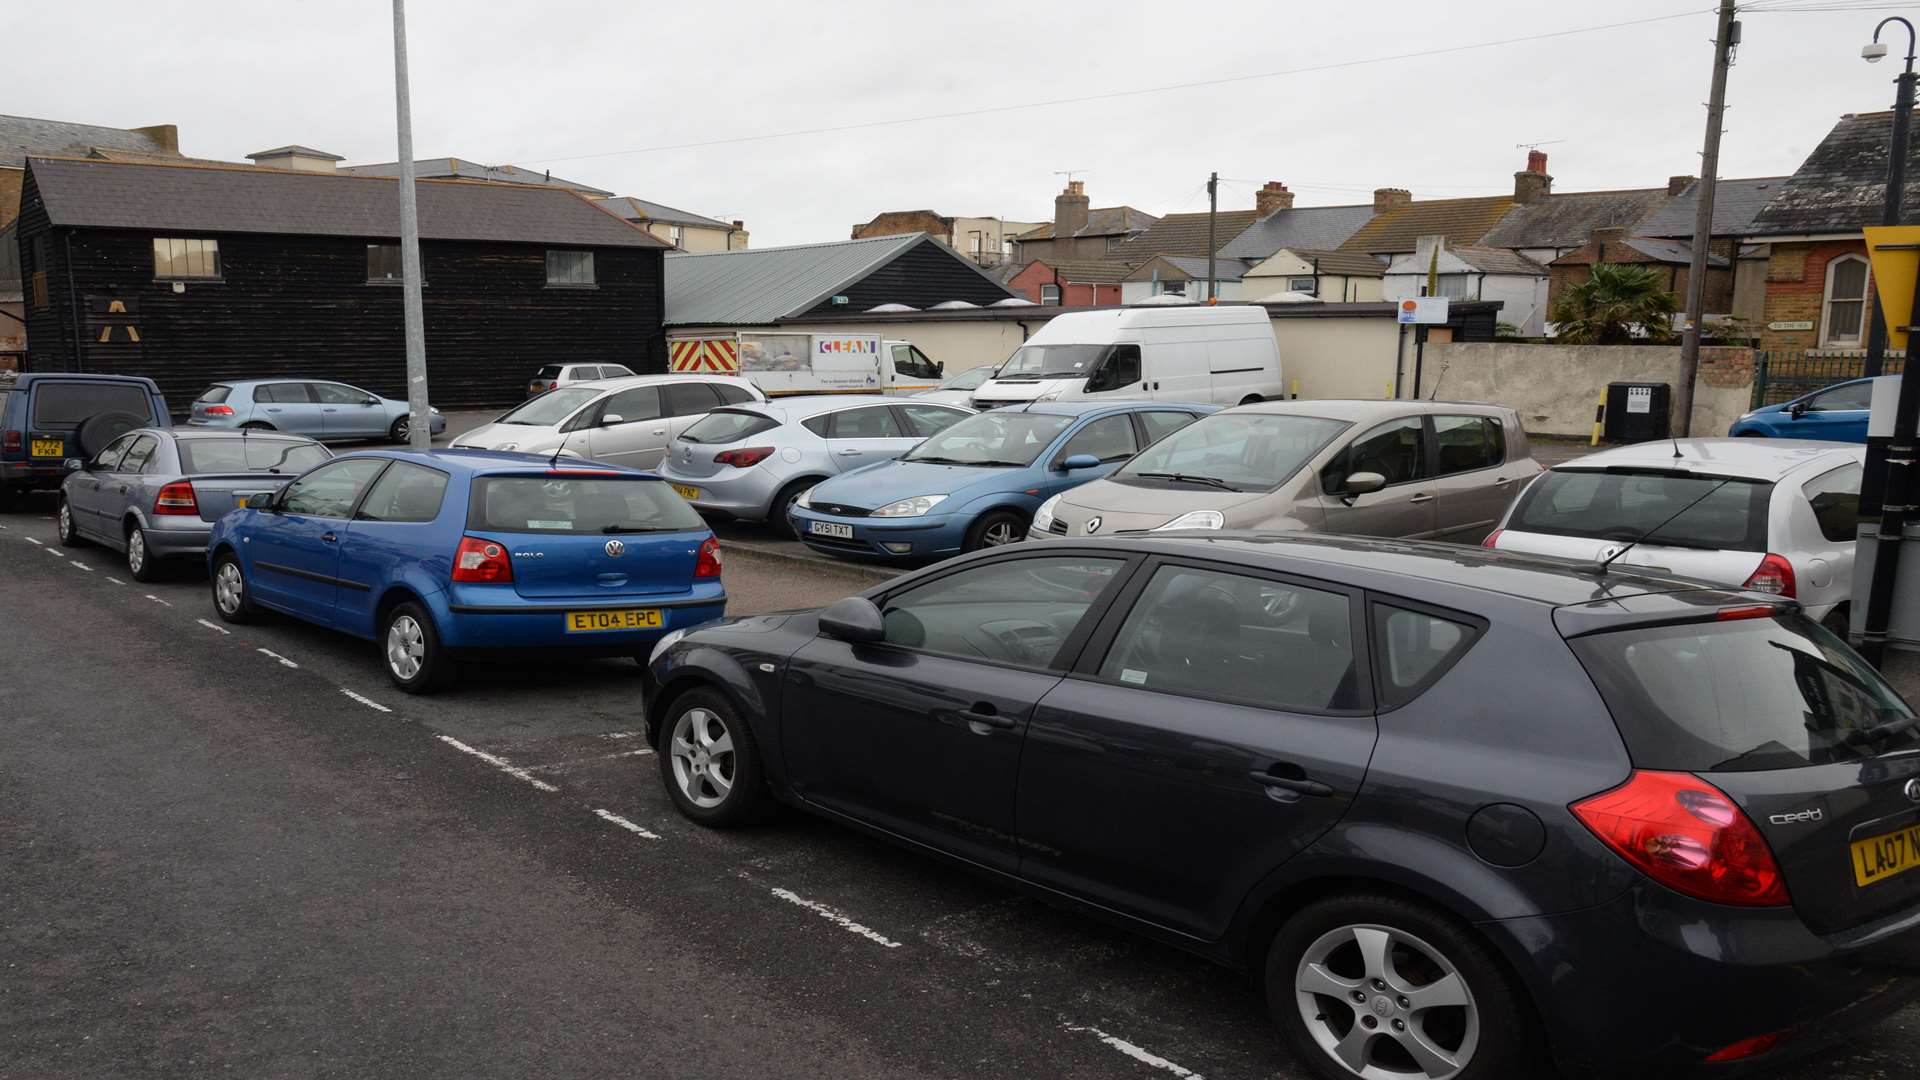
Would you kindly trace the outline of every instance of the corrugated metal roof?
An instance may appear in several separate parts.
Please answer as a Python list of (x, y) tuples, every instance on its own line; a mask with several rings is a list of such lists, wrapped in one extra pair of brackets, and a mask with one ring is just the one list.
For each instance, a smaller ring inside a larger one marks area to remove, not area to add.
[(1343, 206), (1305, 207), (1276, 211), (1255, 223), (1220, 249), (1219, 254), (1226, 257), (1262, 260), (1285, 248), (1297, 251), (1302, 249), (1327, 250), (1338, 248), (1373, 217), (1372, 204)]
[(169, 153), (161, 143), (150, 135), (126, 129), (5, 115), (0, 115), (0, 166), (22, 167), (27, 157), (85, 153), (88, 149), (96, 147), (161, 155)]
[(918, 233), (876, 238), (726, 252), (670, 254), (665, 261), (665, 320), (672, 325), (711, 324), (761, 325), (800, 315), (919, 244), (936, 242), (925, 233)]
[(606, 208), (628, 220), (645, 220), (726, 230), (732, 228), (728, 223), (636, 197), (616, 197), (600, 201)]

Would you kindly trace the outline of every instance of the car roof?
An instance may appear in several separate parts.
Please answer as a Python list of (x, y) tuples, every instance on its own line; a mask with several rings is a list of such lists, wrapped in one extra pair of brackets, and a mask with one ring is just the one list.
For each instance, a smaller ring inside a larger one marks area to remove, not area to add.
[(1458, 414), (1502, 416), (1512, 412), (1507, 407), (1482, 403), (1437, 401), (1347, 399), (1316, 399), (1312, 400), (1266, 401), (1238, 406), (1231, 411), (1276, 415), (1299, 415), (1359, 423), (1432, 414)]
[(1848, 460), (1864, 460), (1864, 445), (1808, 440), (1741, 437), (1718, 437), (1653, 441), (1600, 451), (1554, 466), (1554, 471), (1575, 471), (1611, 468), (1637, 468), (1677, 471), (1775, 481), (1806, 466), (1829, 461), (1836, 467)]
[(1148, 400), (1130, 400), (1126, 401), (1058, 401), (1025, 403), (994, 411), (1009, 412), (1026, 412), (1044, 415), (1081, 416), (1103, 412), (1128, 412), (1161, 409), (1206, 412), (1216, 411), (1221, 407), (1210, 404)]
[(77, 381), (134, 384), (151, 389), (157, 385), (148, 377), (82, 372), (31, 372), (18, 374), (10, 380), (16, 388), (24, 388), (29, 385), (41, 381)]
[(653, 474), (621, 465), (574, 457), (489, 450), (455, 449), (436, 449), (424, 451), (405, 449), (378, 449), (357, 451), (337, 456), (334, 460), (365, 458), (384, 458), (477, 475), (506, 472), (518, 473), (539, 472), (551, 469), (566, 471), (590, 471), (596, 473), (615, 473), (657, 480)]
[(229, 439), (268, 440), (292, 443), (312, 443), (320, 445), (317, 441), (302, 435), (287, 432), (226, 428), (212, 428), (176, 426), (168, 428), (144, 428), (139, 430), (158, 431), (181, 440)]
[(752, 387), (751, 381), (742, 377), (712, 373), (688, 373), (655, 373), (584, 380), (570, 384), (569, 389), (623, 389), (692, 381), (730, 383)]
[[(743, 402), (727, 404), (713, 411), (738, 410), (757, 411), (784, 423), (821, 414), (874, 405), (907, 403), (914, 399), (876, 394), (810, 394), (785, 396), (762, 402)], [(942, 402), (918, 402), (927, 406), (968, 411), (964, 407)]]

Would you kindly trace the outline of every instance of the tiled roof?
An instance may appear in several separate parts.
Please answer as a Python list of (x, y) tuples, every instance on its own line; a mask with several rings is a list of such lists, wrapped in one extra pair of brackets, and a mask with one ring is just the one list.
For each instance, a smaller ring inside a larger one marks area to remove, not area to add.
[(1277, 211), (1259, 220), (1221, 248), (1220, 255), (1236, 258), (1265, 259), (1283, 248), (1298, 251), (1302, 249), (1327, 250), (1338, 248), (1374, 216), (1371, 204), (1319, 207), (1303, 207)]
[(627, 220), (642, 220), (726, 230), (732, 227), (725, 222), (635, 197), (617, 197), (598, 201), (600, 205)]
[[(1786, 176), (1738, 179), (1722, 178), (1716, 183), (1711, 232), (1713, 236), (1741, 237), (1752, 233), (1756, 216), (1785, 184)], [(1656, 237), (1693, 237), (1699, 183), (1697, 181), (1680, 194), (1668, 200), (1665, 206), (1641, 223), (1635, 231), (1638, 235)]]
[[(1209, 214), (1205, 213), (1164, 215), (1142, 233), (1128, 240), (1113, 250), (1114, 257), (1137, 264), (1155, 255), (1180, 255), (1205, 257), (1208, 253)], [(1214, 235), (1217, 243), (1224, 246), (1254, 223), (1258, 217), (1257, 210), (1219, 212), (1216, 216)]]
[(1595, 228), (1621, 227), (1630, 229), (1665, 205), (1669, 198), (1664, 188), (1593, 192), (1573, 192), (1549, 195), (1533, 203), (1513, 206), (1498, 224), (1476, 242), (1485, 246), (1507, 248), (1570, 248), (1585, 244)]
[[(1756, 216), (1751, 236), (1857, 232), (1864, 226), (1878, 223), (1885, 194), (1892, 111), (1844, 116)], [(1920, 138), (1910, 141), (1904, 201), (1909, 221), (1920, 215)]]
[[(1387, 266), (1377, 258), (1366, 253), (1316, 249), (1289, 246), (1281, 249), (1315, 265), (1319, 273), (1352, 276), (1363, 276), (1376, 277), (1383, 276)], [(1281, 252), (1275, 251), (1269, 258)]]
[(157, 139), (144, 133), (125, 129), (6, 115), (0, 115), (0, 166), (20, 168), (28, 156), (82, 155), (94, 147), (162, 155), (170, 154)]
[(1339, 247), (1343, 250), (1384, 254), (1413, 252), (1420, 236), (1445, 235), (1450, 247), (1475, 244), (1499, 222), (1513, 205), (1511, 195), (1412, 202), (1377, 215)]
[[(28, 164), (52, 224), (187, 233), (246, 233), (387, 238), (399, 235), (398, 183), (380, 178), (235, 166), (131, 163), (36, 157)], [(666, 247), (665, 243), (626, 223), (579, 195), (559, 189), (435, 180), (417, 183), (419, 228), (422, 239), (492, 241), (596, 247)]]
[(1116, 283), (1125, 279), (1132, 269), (1130, 264), (1119, 261), (1058, 261), (1050, 259), (1035, 260), (1057, 271), (1060, 277), (1070, 283)]
[[(1685, 265), (1691, 262), (1691, 244), (1669, 239), (1642, 237), (1629, 237), (1614, 242), (1622, 244), (1630, 249), (1631, 254), (1610, 253), (1607, 263), (1654, 263), (1666, 265)], [(1590, 243), (1553, 261), (1553, 266), (1591, 265), (1596, 257), (1595, 244)], [(1708, 256), (1709, 267), (1724, 268), (1728, 265), (1727, 258), (1710, 252)]]
[[(613, 192), (513, 165), (487, 166), (454, 157), (415, 160), (415, 174), (418, 179), (436, 178), (476, 180), (557, 187), (593, 196), (610, 197)], [(399, 162), (390, 162), (341, 167), (337, 171), (356, 175), (398, 177)]]
[[(1088, 223), (1075, 233), (1075, 237), (1091, 237), (1121, 235), (1146, 229), (1156, 222), (1157, 218), (1129, 206), (1089, 209)], [(1020, 241), (1035, 241), (1052, 239), (1054, 235), (1054, 223), (1047, 223), (1014, 238)]]

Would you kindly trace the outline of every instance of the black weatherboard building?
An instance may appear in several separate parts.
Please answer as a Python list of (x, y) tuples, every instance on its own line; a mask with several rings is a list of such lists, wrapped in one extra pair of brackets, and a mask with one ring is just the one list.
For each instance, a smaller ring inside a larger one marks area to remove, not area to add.
[[(18, 240), (27, 313), (27, 371), (88, 371), (152, 376), (179, 413), (212, 381), (295, 375), (341, 379), (392, 397), (405, 398), (404, 336), (398, 241), (398, 187), (394, 179), (240, 166), (123, 163), (63, 158), (30, 158), (24, 182)], [(531, 371), (552, 360), (623, 363), (638, 371), (664, 371), (663, 242), (566, 189), (430, 179), (417, 184), (431, 398), (437, 406), (476, 406), (518, 401)]]

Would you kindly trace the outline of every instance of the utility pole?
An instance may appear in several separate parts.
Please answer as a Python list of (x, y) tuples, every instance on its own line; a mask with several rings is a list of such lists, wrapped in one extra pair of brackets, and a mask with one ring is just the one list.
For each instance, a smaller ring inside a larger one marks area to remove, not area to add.
[(1209, 205), (1207, 259), (1208, 271), (1208, 304), (1215, 304), (1218, 300), (1218, 285), (1216, 265), (1216, 239), (1218, 172), (1211, 172), (1208, 184)]
[(1707, 122), (1702, 152), (1701, 177), (1697, 187), (1696, 208), (1678, 386), (1674, 389), (1674, 422), (1678, 436), (1689, 436), (1704, 312), (1706, 279), (1708, 274), (1719, 149), (1723, 125), (1726, 86), (1732, 53), (1739, 41), (1740, 25), (1735, 19), (1735, 0), (1721, 0), (1718, 12), (1714, 60)]
[[(1905, 72), (1895, 80), (1897, 87), (1890, 146), (1889, 177), (1884, 199), (1881, 224), (1887, 226), (1901, 225), (1907, 156), (1905, 150), (1909, 144), (1911, 117), (1915, 96), (1914, 49), (1910, 48)], [(1880, 306), (1876, 303), (1872, 308), (1864, 376), (1878, 376), (1883, 374), (1885, 352), (1888, 340), (1887, 326)], [(1882, 21), (1875, 31), (1875, 46), (1881, 30), (1890, 22), (1899, 22), (1911, 29), (1907, 21), (1896, 16)], [(1881, 57), (1870, 47), (1862, 53), (1869, 63), (1877, 62)]]
[(423, 302), (410, 111), (410, 96), (406, 41), (404, 0), (393, 0), (395, 69), (399, 180), (400, 235), (403, 277), (403, 304), (409, 414), (409, 443), (412, 449), (427, 450), (431, 443), (431, 425), (424, 334)]

